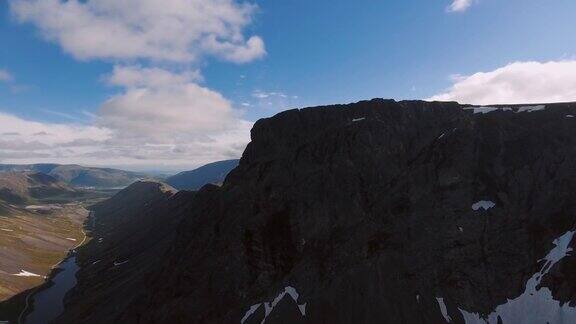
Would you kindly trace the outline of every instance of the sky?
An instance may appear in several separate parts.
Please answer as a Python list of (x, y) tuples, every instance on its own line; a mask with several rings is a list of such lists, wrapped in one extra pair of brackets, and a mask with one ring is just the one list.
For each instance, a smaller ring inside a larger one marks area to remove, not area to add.
[(214, 161), (240, 157), (250, 138), (250, 129), (255, 121), (288, 109), (336, 103), (346, 103), (375, 98), (443, 100), (480, 105), (576, 101), (576, 3), (572, 0), (405, 0), (399, 1), (365, 0), (346, 1), (310, 0), (271, 1), (259, 0), (4, 0), (0, 2), (0, 163), (73, 163), (138, 170), (181, 171)]

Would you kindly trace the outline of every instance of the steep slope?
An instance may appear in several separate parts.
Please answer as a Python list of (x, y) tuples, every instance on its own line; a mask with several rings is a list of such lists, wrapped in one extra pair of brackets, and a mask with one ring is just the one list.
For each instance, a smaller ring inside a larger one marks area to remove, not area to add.
[(78, 286), (68, 297), (68, 313), (56, 322), (76, 322), (72, 318), (84, 318), (81, 321), (106, 323), (112, 321), (115, 316), (116, 309), (124, 307), (131, 302), (131, 295), (147, 285), (145, 274), (156, 270), (169, 247), (171, 241), (176, 232), (176, 228), (184, 213), (166, 213), (183, 208), (182, 202), (190, 201), (191, 193), (184, 192), (176, 194), (176, 190), (164, 184), (151, 181), (135, 182), (108, 200), (94, 206), (89, 220), (91, 241), (79, 251), (78, 261), (82, 268), (78, 274)]
[[(119, 306), (107, 313), (79, 314), (78, 309), (88, 310), (90, 304), (71, 297), (63, 322), (86, 322), (196, 323), (474, 323), (485, 317), (491, 322), (517, 323), (532, 320), (555, 323), (561, 315), (566, 322), (575, 321), (576, 287), (572, 281), (576, 261), (573, 255), (576, 211), (576, 104), (497, 107), (472, 107), (450, 103), (402, 102), (375, 100), (355, 104), (286, 111), (274, 117), (258, 121), (238, 167), (228, 175), (222, 187), (206, 186), (193, 197), (175, 195), (169, 204), (156, 207), (156, 217), (181, 217), (174, 240), (145, 272), (146, 286), (133, 290), (116, 288), (107, 296), (115, 296)], [(93, 276), (92, 282), (105, 281), (107, 271)], [(107, 285), (117, 285), (113, 278)], [(131, 250), (127, 243), (120, 248)]]
[(221, 161), (208, 164), (191, 171), (182, 172), (166, 179), (166, 183), (179, 190), (199, 190), (204, 185), (208, 183), (218, 184), (223, 182), (227, 174), (238, 165), (239, 160), (228, 160), (224, 161)]
[(13, 171), (20, 172), (24, 171), (44, 173), (49, 175), (74, 186), (81, 187), (114, 188), (127, 186), (140, 179), (147, 178), (147, 176), (141, 173), (132, 172), (107, 168), (98, 168), (75, 165), (41, 164), (34, 164), (30, 165), (0, 165), (0, 171), (6, 172)]

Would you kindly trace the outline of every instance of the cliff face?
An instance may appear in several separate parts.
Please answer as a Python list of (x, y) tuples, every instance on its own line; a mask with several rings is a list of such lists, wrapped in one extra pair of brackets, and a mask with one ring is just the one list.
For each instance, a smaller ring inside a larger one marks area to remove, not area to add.
[[(193, 198), (181, 197), (187, 208), (162, 209), (162, 213), (183, 215), (166, 256), (153, 261), (159, 265), (148, 273), (145, 288), (125, 293), (132, 302), (117, 309), (113, 319), (123, 322), (216, 323), (288, 323), (469, 323), (484, 317), (492, 321), (514, 322), (537, 311), (542, 320), (558, 313), (559, 302), (565, 303), (562, 312), (571, 317), (576, 298), (576, 287), (571, 280), (576, 264), (571, 254), (576, 216), (576, 136), (576, 104), (480, 108), (448, 103), (404, 102), (374, 100), (350, 105), (291, 110), (255, 123), (251, 140), (237, 168), (230, 173), (222, 187), (206, 186)], [(527, 302), (513, 303), (512, 298)]]

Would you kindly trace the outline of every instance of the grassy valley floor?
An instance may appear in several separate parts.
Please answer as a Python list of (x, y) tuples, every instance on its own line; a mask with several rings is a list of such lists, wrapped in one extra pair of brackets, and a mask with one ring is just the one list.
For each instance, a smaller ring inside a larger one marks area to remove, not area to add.
[(52, 268), (64, 259), (70, 249), (74, 249), (84, 241), (86, 237), (83, 230), (83, 224), (89, 213), (81, 204), (59, 204), (55, 205), (32, 206), (27, 208), (10, 208), (0, 212), (0, 302), (31, 288), (38, 286), (44, 282), (45, 278), (50, 272)]

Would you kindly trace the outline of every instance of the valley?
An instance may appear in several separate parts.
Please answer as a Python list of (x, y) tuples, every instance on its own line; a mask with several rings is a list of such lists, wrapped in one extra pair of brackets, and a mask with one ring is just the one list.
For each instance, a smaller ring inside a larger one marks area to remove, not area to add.
[(0, 257), (0, 300), (4, 300), (23, 291), (41, 284), (52, 269), (67, 255), (68, 251), (82, 244), (86, 238), (83, 229), (83, 224), (89, 213), (81, 204), (67, 204), (65, 205), (48, 205), (41, 209), (29, 210), (30, 209), (20, 210), (14, 209), (9, 216), (0, 215)]
[(85, 231), (85, 224), (90, 212), (86, 208), (109, 197), (119, 190), (103, 188), (86, 189), (77, 187), (68, 182), (26, 167), (21, 170), (13, 169), (0, 171), (0, 319), (8, 319), (15, 321), (25, 313), (32, 309), (31, 296), (51, 284), (50, 280), (58, 273), (60, 265), (73, 251), (89, 240)]

